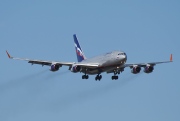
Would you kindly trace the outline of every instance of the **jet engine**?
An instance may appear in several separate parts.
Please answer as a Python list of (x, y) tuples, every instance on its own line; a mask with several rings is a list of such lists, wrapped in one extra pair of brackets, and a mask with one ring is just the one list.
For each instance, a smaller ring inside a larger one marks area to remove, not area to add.
[(144, 72), (147, 73), (151, 73), (154, 69), (154, 67), (149, 65), (148, 64), (145, 68), (144, 66)]
[(78, 72), (81, 70), (81, 67), (77, 65), (73, 65), (71, 68), (71, 72), (77, 73)]
[(58, 64), (52, 64), (51, 67), (51, 69), (49, 70), (54, 71), (58, 71), (60, 67), (60, 65)]
[(141, 71), (141, 67), (137, 66), (134, 66), (131, 71), (131, 73), (136, 74), (140, 72)]

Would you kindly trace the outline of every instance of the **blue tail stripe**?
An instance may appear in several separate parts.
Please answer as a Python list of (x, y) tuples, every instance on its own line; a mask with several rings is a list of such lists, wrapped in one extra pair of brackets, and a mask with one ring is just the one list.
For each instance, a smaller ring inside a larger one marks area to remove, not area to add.
[(75, 34), (73, 36), (75, 44), (75, 48), (78, 62), (80, 62), (85, 59), (84, 55), (79, 43), (77, 38)]
[(78, 48), (82, 50), (80, 46), (77, 38), (75, 34), (72, 36), (74, 37), (74, 41)]

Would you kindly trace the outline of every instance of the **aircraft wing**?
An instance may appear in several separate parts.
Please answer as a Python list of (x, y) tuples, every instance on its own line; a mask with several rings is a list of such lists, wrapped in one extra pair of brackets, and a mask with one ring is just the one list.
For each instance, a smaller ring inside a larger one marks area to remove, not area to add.
[(155, 62), (143, 63), (139, 63), (125, 64), (121, 67), (123, 68), (128, 67), (132, 68), (133, 66), (137, 66), (144, 67), (148, 65), (153, 66), (155, 66), (157, 64), (167, 63), (172, 62), (172, 53), (170, 56), (170, 60), (168, 61)]
[(171, 61), (164, 61), (160, 62), (156, 62), (144, 63), (140, 63), (126, 64), (121, 67), (128, 67), (132, 68), (133, 66), (137, 66), (144, 67), (148, 65), (155, 66), (157, 64), (166, 63), (173, 62)]
[(57, 64), (61, 65), (70, 66), (74, 63), (72, 62), (63, 62), (53, 61), (39, 60), (34, 59), (20, 58), (10, 56), (10, 54), (6, 51), (7, 54), (10, 59), (19, 60), (29, 61), (27, 62), (33, 64), (38, 64), (44, 66), (42, 65), (46, 65), (51, 66), (51, 64)]
[(124, 68), (128, 67), (133, 68), (134, 66), (145, 67), (148, 65), (151, 66), (155, 66), (157, 64), (168, 63), (173, 61), (172, 58), (172, 53), (170, 56), (170, 60), (168, 61), (155, 62), (143, 63), (132, 63), (126, 64), (119, 66), (113, 68), (105, 72), (110, 73), (114, 73), (114, 70), (121, 70), (119, 71), (124, 70)]
[(52, 61), (40, 60), (32, 59), (22, 58), (12, 57), (8, 52), (7, 50), (6, 52), (7, 54), (10, 59), (19, 60), (28, 61), (28, 63), (34, 64), (38, 64), (44, 66), (44, 65), (51, 66), (53, 64), (58, 64), (62, 66), (62, 65), (72, 67), (73, 64), (83, 67), (92, 68), (97, 68), (99, 65), (95, 63), (80, 63), (70, 62), (66, 62)]

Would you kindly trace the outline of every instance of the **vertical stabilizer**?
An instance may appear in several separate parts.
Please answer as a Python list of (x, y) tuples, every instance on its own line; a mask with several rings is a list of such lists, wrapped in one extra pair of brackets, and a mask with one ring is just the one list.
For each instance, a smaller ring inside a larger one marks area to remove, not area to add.
[(86, 59), (85, 54), (84, 56), (83, 50), (82, 50), (77, 38), (75, 34), (73, 36), (74, 40), (76, 53), (78, 62), (80, 62), (85, 59)]

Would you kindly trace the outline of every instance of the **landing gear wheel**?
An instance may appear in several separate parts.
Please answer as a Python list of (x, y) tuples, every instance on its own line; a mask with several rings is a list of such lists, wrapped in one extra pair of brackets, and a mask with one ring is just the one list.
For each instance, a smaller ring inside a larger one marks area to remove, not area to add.
[(115, 80), (119, 79), (118, 78), (118, 76), (115, 76)]
[(112, 80), (117, 80), (118, 78), (118, 76), (112, 76)]
[(85, 79), (85, 75), (82, 75), (82, 79)]
[(100, 75), (98, 74), (95, 78), (96, 82), (98, 79), (100, 81), (102, 79), (102, 75)]
[(90, 77), (87, 75), (82, 75), (82, 79), (88, 79)]
[(102, 75), (99, 75), (99, 82), (102, 78)]
[(87, 75), (85, 75), (85, 79), (88, 79), (90, 77)]

